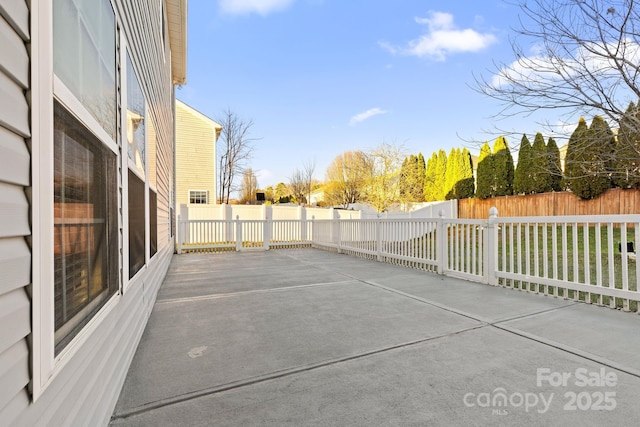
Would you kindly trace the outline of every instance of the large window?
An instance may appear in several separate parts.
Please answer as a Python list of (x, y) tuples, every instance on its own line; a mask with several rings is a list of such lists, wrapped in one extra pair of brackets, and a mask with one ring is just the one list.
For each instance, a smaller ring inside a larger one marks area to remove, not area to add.
[(152, 257), (156, 254), (158, 249), (157, 228), (158, 221), (157, 198), (157, 193), (150, 189), (149, 192), (149, 237), (150, 253), (150, 257)]
[(144, 177), (145, 173), (146, 152), (145, 147), (145, 130), (146, 126), (145, 119), (145, 99), (129, 55), (127, 55), (127, 126), (128, 156), (138, 174)]
[(116, 155), (108, 149), (56, 101), (54, 108), (55, 113), (54, 124), (54, 257), (55, 283), (55, 331), (56, 353), (68, 343), (88, 320), (118, 288), (117, 255), (117, 200)]
[(53, 0), (54, 58), (54, 73), (94, 117), (111, 137), (115, 140), (116, 130), (116, 55), (115, 16), (108, 0)]
[(128, 177), (129, 223), (129, 278), (131, 278), (145, 265), (145, 186), (143, 181), (131, 170), (129, 170)]
[(146, 149), (146, 122), (145, 99), (131, 60), (127, 54), (127, 108), (126, 112), (128, 156), (129, 160), (128, 187), (128, 198), (129, 206), (128, 213), (129, 235), (129, 278), (133, 278), (136, 273), (143, 267), (146, 261), (145, 251), (146, 247), (146, 234), (145, 211), (146, 199), (145, 195)]
[(151, 114), (149, 114), (148, 125), (148, 170), (149, 194), (149, 239), (150, 257), (153, 257), (157, 252), (158, 247), (157, 228), (158, 221), (157, 194), (157, 139), (156, 128)]
[(53, 0), (53, 72), (58, 81), (54, 81), (54, 127), (53, 147), (54, 157), (53, 186), (54, 302), (54, 354), (58, 354), (119, 288), (118, 265), (117, 197), (118, 191), (116, 142), (117, 102), (116, 30), (114, 13), (109, 0)]

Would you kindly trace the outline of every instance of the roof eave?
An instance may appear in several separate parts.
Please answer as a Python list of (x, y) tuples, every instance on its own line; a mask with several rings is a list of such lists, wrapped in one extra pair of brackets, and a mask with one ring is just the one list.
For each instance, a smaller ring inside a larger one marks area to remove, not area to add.
[(187, 55), (187, 0), (165, 0), (170, 49), (171, 51), (171, 65), (173, 80), (173, 84), (182, 85), (186, 83)]

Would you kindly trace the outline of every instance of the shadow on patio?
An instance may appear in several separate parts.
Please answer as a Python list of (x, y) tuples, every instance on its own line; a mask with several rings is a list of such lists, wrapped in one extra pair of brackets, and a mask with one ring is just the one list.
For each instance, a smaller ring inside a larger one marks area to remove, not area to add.
[(367, 425), (633, 425), (640, 417), (640, 339), (640, 316), (599, 307), (470, 282), (313, 249), (175, 256), (129, 371), (112, 420), (112, 426), (165, 425)]

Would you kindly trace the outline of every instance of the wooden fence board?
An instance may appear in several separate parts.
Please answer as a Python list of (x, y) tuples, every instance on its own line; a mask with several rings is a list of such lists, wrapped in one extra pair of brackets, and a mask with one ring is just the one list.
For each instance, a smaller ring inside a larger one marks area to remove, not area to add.
[(616, 188), (607, 191), (597, 199), (589, 200), (582, 200), (570, 192), (557, 192), (529, 195), (507, 196), (485, 199), (479, 199), (471, 198), (458, 201), (458, 218), (465, 219), (484, 219), (488, 218), (489, 209), (495, 206), (498, 210), (499, 217), (526, 216), (555, 216), (578, 215), (601, 215), (634, 214), (640, 213), (640, 189), (632, 189), (624, 190)]

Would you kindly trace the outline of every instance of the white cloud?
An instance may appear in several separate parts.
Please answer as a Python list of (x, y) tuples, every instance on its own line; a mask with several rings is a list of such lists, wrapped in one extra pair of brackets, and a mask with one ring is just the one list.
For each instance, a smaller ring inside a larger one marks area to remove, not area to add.
[(380, 42), (379, 45), (393, 54), (400, 54), (427, 58), (439, 61), (444, 61), (451, 54), (466, 52), (476, 52), (484, 49), (497, 41), (497, 37), (489, 33), (481, 33), (472, 29), (459, 29), (455, 26), (453, 14), (430, 11), (427, 18), (416, 17), (415, 20), (418, 24), (427, 26), (427, 32), (419, 37), (410, 41), (404, 46), (394, 46), (386, 42)]
[(290, 6), (296, 0), (219, 0), (219, 5), (224, 12), (230, 14), (245, 14), (256, 13), (264, 16), (272, 12), (282, 11)]
[[(578, 80), (582, 79), (589, 80), (594, 76), (600, 80), (610, 78), (619, 78), (619, 72), (613, 60), (609, 58), (609, 54), (602, 45), (589, 44), (579, 48), (574, 52), (572, 57), (563, 58), (546, 56), (544, 51), (540, 45), (534, 45), (531, 49), (531, 55), (519, 59), (504, 67), (496, 74), (492, 78), (491, 84), (495, 87), (502, 87), (517, 83), (525, 84), (530, 87), (535, 87), (537, 83), (546, 86), (555, 81), (560, 81), (574, 78)], [(636, 71), (634, 64), (640, 63), (640, 45), (632, 40), (628, 40), (624, 45), (625, 52), (622, 54), (627, 62), (625, 75), (633, 75)], [(610, 51), (616, 51), (616, 45), (609, 46)]]
[(373, 108), (364, 112), (354, 115), (350, 120), (349, 125), (353, 126), (374, 116), (388, 113), (388, 111), (377, 108)]
[(256, 177), (260, 186), (265, 187), (267, 183), (271, 181), (275, 175), (271, 170), (265, 169), (261, 169), (257, 171), (255, 171)]

